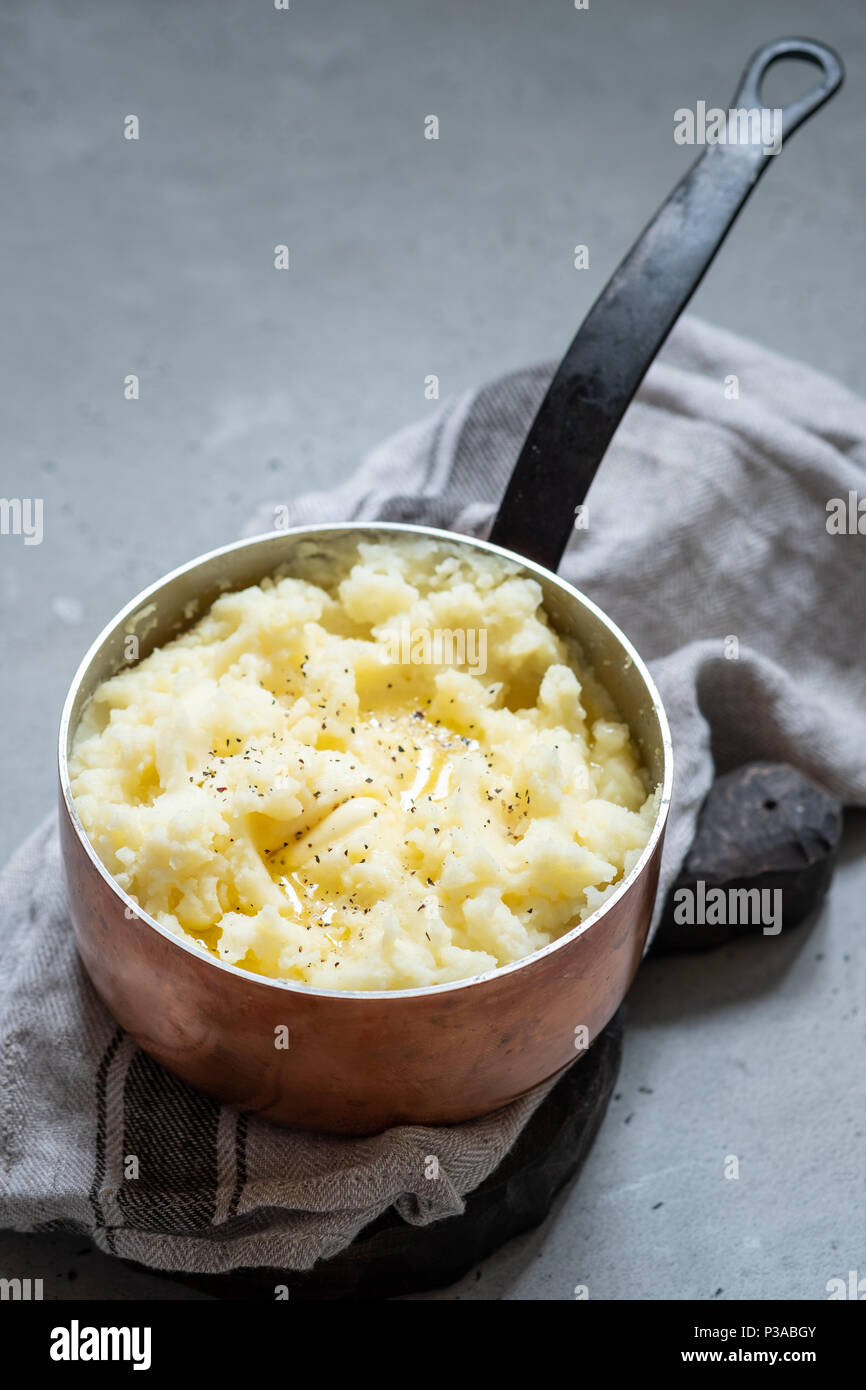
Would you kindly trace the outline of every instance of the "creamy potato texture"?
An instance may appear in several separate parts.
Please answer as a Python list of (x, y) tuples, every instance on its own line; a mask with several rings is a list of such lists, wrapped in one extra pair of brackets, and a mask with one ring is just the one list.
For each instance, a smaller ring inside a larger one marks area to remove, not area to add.
[[(625, 725), (576, 648), (553, 631), (541, 606), (541, 587), (508, 561), (426, 538), (361, 542), (340, 571), (312, 580), (288, 574), (219, 598), (194, 627), (98, 688), (76, 733), (69, 771), (76, 807), (95, 851), (123, 889), (165, 927), (250, 972), (322, 987), (358, 990), (405, 988), (457, 980), (518, 960), (544, 946), (596, 909), (637, 860), (652, 831), (658, 803)], [(475, 635), (465, 644), (415, 640), (436, 633)]]

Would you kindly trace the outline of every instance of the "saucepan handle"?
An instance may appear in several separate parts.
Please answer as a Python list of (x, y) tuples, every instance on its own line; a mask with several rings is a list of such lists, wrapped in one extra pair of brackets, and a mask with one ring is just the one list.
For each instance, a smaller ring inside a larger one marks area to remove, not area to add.
[[(787, 138), (831, 97), (844, 80), (841, 59), (827, 45), (807, 39), (787, 38), (763, 46), (750, 59), (725, 120), (706, 130), (707, 146), (629, 251), (585, 319), (555, 375), (525, 441), (493, 525), (490, 539), (555, 571), (572, 532), (576, 507), (582, 503), (622, 416), (671, 329), (700, 282), (744, 202)], [(804, 59), (821, 69), (820, 81), (812, 90), (779, 111), (761, 105), (761, 89), (768, 68), (786, 58)]]

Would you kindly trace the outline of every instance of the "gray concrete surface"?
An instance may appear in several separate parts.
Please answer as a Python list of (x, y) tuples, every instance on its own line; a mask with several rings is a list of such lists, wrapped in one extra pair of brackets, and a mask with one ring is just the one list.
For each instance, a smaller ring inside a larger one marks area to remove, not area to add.
[[(744, 59), (756, 44), (781, 33), (807, 33), (838, 46), (850, 70), (845, 91), (783, 150), (694, 302), (697, 313), (803, 359), (866, 393), (862, 329), (866, 12), (851, 0), (727, 0), (592, 1), (583, 13), (564, 0), (480, 1), (293, 0), (288, 14), (259, 2), (103, 0), (77, 7), (39, 0), (0, 9), (0, 252), (4, 289), (0, 334), (2, 495), (44, 498), (44, 543), (0, 536), (1, 702), (5, 726), (0, 858), (40, 819), (54, 798), (53, 743), (61, 700), (82, 651), (112, 613), (143, 585), (194, 554), (234, 537), (259, 501), (341, 478), (380, 437), (426, 412), (424, 376), (438, 373), (443, 395), (561, 349), (634, 235), (693, 157), (673, 142), (673, 110), (701, 99), (726, 107)], [(810, 930), (697, 959), (647, 965), (638, 980), (621, 1088), (584, 1176), (544, 1229), (514, 1244), (446, 1298), (562, 1299), (587, 1282), (592, 1297), (823, 1297), (827, 1278), (866, 1264), (862, 1071), (864, 955), (858, 937), (866, 828), (855, 820), (830, 906)], [(0, 1237), (0, 1273), (43, 1276), (51, 1296), (188, 1296), (182, 1289), (123, 1271), (73, 1238)], [(273, 270), (273, 246), (291, 246), (291, 270)], [(590, 269), (572, 269), (574, 243), (590, 245)], [(740, 1180), (722, 1178), (727, 1153), (741, 1156)], [(123, 399), (126, 374), (140, 375), (140, 400)], [(423, 140), (425, 115), (439, 115), (440, 140)], [(140, 117), (140, 140), (123, 140), (125, 115)], [(766, 93), (774, 102), (791, 91), (779, 77)]]

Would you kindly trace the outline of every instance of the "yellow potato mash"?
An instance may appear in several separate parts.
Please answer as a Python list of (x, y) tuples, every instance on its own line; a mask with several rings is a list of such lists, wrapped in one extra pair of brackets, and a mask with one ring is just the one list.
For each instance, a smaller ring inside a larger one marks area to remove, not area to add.
[(551, 630), (538, 583), (502, 558), (430, 538), (398, 538), (358, 543), (355, 554), (323, 582), (278, 573), (260, 584), (219, 598), (193, 628), (98, 687), (75, 735), (69, 771), (75, 806), (95, 851), (120, 886), (160, 924), (245, 970), (320, 987), (359, 990), (408, 988), (458, 980), (526, 957), (593, 912), (635, 863), (650, 837), (659, 802), (625, 726), (576, 646)]

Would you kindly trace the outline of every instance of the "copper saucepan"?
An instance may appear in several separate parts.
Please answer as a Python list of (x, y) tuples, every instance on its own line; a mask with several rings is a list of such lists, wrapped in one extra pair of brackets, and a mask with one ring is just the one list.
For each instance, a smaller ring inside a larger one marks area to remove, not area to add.
[[(97, 638), (74, 677), (62, 714), (59, 749), (61, 843), (71, 916), (81, 957), (100, 996), (127, 1033), (166, 1067), (216, 1098), (283, 1124), (331, 1132), (372, 1133), (401, 1122), (453, 1123), (496, 1109), (574, 1061), (582, 1027), (594, 1039), (621, 1003), (640, 961), (652, 913), (672, 784), (671, 742), (665, 712), (648, 671), (632, 644), (596, 605), (554, 573), (572, 528), (573, 515), (638, 384), (769, 159), (755, 142), (709, 146), (640, 237), (600, 297), (563, 360), (526, 441), (488, 543), (425, 527), (374, 522), (299, 528), (225, 546), (181, 567), (134, 598)], [(124, 666), (127, 634), (136, 633), (142, 658), (195, 621), (220, 593), (256, 583), (280, 566), (305, 567), (313, 560), (336, 562), (363, 537), (417, 534), (449, 540), (471, 550), (506, 554), (539, 582), (553, 627), (578, 641), (627, 722), (662, 797), (653, 831), (640, 860), (599, 911), (545, 948), (511, 965), (456, 983), (384, 992), (325, 990), (256, 976), (219, 960), (159, 925), (121, 890), (97, 858), (76, 813), (69, 787), (68, 756), (80, 715), (98, 684)], [(774, 43), (753, 56), (733, 104), (758, 108), (759, 86), (768, 65), (787, 55), (805, 58), (822, 68), (822, 85), (783, 112), (786, 136), (834, 92), (843, 78), (839, 58), (824, 46), (800, 39)], [(289, 1028), (290, 1048), (275, 1048), (276, 1029)]]

